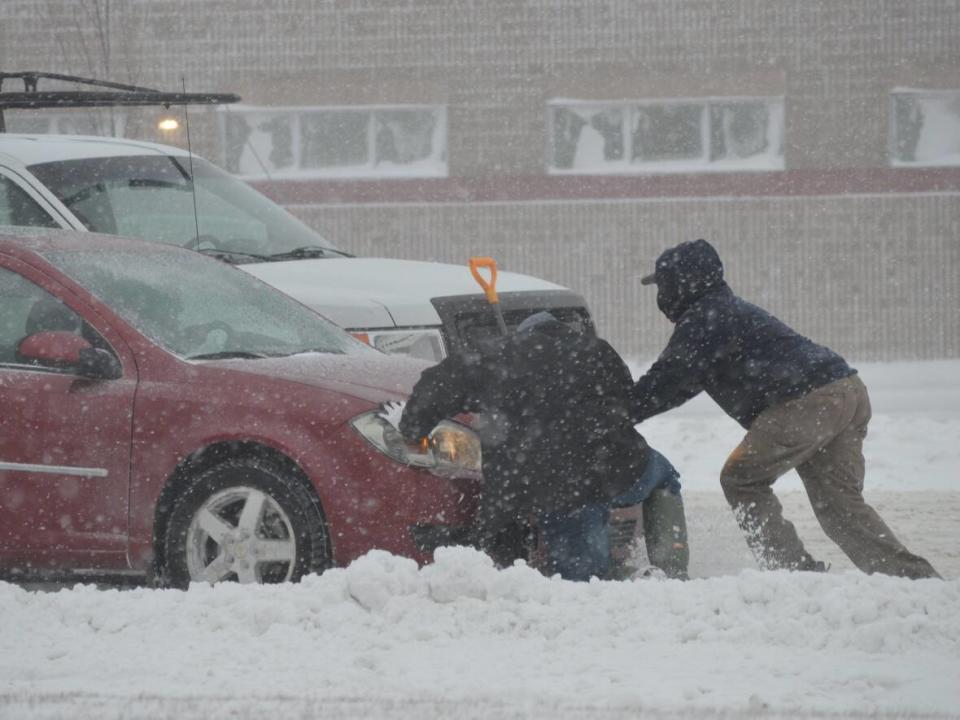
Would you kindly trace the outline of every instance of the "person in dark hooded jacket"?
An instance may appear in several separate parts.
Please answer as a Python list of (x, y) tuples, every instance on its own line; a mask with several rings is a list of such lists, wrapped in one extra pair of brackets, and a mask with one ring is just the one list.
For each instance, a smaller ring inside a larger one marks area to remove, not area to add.
[(647, 461), (647, 446), (629, 419), (629, 395), (633, 381), (627, 366), (609, 344), (591, 332), (581, 332), (543, 312), (526, 319), (516, 330), (480, 352), (452, 353), (439, 364), (424, 370), (404, 409), (398, 429), (410, 441), (428, 435), (440, 420), (465, 412), (478, 413), (484, 482), (477, 514), (477, 544), (502, 565), (524, 554), (519, 531), (529, 517), (574, 518), (574, 529), (567, 525), (563, 531), (572, 544), (552, 569), (568, 579), (584, 580), (603, 571), (609, 558), (605, 547), (594, 547), (587, 536), (605, 520), (594, 515), (606, 512), (607, 503), (633, 486), (642, 475)]
[(772, 490), (773, 481), (793, 468), (799, 473), (823, 530), (861, 570), (914, 578), (939, 577), (928, 561), (907, 551), (863, 497), (864, 465), (862, 446), (871, 412), (867, 390), (854, 370), (837, 353), (802, 336), (764, 310), (736, 296), (724, 280), (723, 267), (715, 248), (702, 238), (668, 249), (657, 258), (654, 273), (642, 279), (642, 284), (656, 284), (658, 307), (676, 327), (662, 355), (633, 387), (633, 419), (638, 422), (679, 405), (704, 390), (748, 432), (729, 457), (721, 473), (721, 487), (761, 567), (821, 571), (827, 568), (808, 554)]

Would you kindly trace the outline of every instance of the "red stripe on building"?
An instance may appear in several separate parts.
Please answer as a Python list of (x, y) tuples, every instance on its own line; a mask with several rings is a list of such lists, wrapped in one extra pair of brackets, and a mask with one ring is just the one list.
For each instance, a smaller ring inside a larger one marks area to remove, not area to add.
[(791, 170), (771, 172), (688, 174), (645, 176), (553, 176), (549, 175), (358, 180), (273, 180), (253, 182), (254, 187), (283, 204), (452, 203), (587, 200), (614, 200), (704, 197), (793, 197), (862, 194), (960, 192), (960, 167), (933, 168), (882, 168), (827, 170)]

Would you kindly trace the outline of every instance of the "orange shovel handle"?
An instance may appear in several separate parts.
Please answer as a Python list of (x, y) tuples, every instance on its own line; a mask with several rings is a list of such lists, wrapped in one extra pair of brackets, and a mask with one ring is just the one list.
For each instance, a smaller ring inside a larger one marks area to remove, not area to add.
[[(474, 278), (481, 287), (486, 295), (487, 299), (490, 304), (499, 304), (499, 299), (496, 291), (497, 269), (496, 261), (490, 257), (472, 257), (469, 261), (469, 265), (470, 271)], [(489, 270), (490, 276), (489, 282), (480, 273), (481, 268)]]

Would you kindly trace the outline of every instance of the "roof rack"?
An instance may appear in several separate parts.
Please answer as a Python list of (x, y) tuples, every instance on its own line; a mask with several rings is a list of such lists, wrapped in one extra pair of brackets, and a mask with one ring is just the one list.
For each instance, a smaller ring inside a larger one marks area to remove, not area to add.
[[(4, 110), (14, 109), (69, 108), (114, 107), (127, 106), (163, 106), (197, 104), (222, 104), (239, 102), (241, 98), (237, 94), (207, 93), (165, 92), (148, 88), (68, 75), (30, 71), (9, 73), (0, 72), (0, 133), (5, 132)], [(83, 91), (38, 91), (38, 84), (41, 79), (53, 80), (88, 85), (109, 90)], [(3, 82), (9, 79), (24, 81), (23, 92), (3, 92)]]

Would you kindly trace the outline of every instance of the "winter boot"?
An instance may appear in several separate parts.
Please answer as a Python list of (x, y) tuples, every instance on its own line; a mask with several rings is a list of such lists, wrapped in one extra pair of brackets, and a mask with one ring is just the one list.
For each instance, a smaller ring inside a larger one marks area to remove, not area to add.
[(830, 568), (830, 564), (810, 558), (799, 564), (794, 568), (789, 568), (799, 571), (824, 573), (828, 572)]
[(661, 488), (654, 490), (643, 503), (642, 510), (645, 542), (649, 561), (654, 566), (661, 569), (669, 578), (688, 579), (689, 551), (685, 518), (682, 500), (679, 494)]

